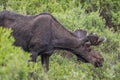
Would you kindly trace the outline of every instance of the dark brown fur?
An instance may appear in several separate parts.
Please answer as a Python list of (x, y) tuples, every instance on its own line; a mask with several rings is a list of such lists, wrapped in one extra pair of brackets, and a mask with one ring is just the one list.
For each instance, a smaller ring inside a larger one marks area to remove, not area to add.
[[(41, 55), (41, 62), (45, 69), (45, 71), (48, 71), (49, 59), (50, 56), (55, 49), (60, 49), (67, 50), (73, 53), (74, 54), (80, 59), (85, 62), (89, 62), (95, 66), (97, 67), (102, 65), (103, 61), (103, 59), (102, 55), (98, 52), (91, 48), (91, 44), (87, 44), (91, 42), (90, 41), (88, 37), (89, 36), (87, 36), (82, 39), (78, 38), (78, 36), (73, 33), (69, 31), (60, 24), (51, 14), (47, 13), (42, 13), (37, 15), (29, 16), (22, 15), (14, 13), (15, 12), (5, 11), (1, 11), (0, 14), (0, 26), (2, 26), (6, 28), (12, 28), (13, 31), (12, 34), (14, 36), (15, 40), (14, 45), (19, 46), (20, 46), (26, 51), (30, 52), (31, 54), (32, 61), (36, 61), (37, 56)], [(91, 36), (90, 38), (92, 38)]]

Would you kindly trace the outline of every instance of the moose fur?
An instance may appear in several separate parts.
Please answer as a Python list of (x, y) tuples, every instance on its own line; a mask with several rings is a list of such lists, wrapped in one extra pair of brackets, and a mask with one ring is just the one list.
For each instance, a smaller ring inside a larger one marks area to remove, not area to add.
[(91, 46), (94, 45), (94, 40), (96, 45), (103, 41), (104, 40), (100, 41), (98, 36), (97, 40), (95, 40), (93, 39), (94, 35), (90, 36), (85, 36), (85, 38), (83, 34), (82, 38), (80, 38), (75, 34), (66, 29), (62, 24), (58, 21), (49, 13), (41, 13), (37, 15), (33, 15), (27, 16), (29, 15), (24, 15), (18, 14), (14, 12), (4, 10), (6, 11), (0, 11), (0, 26), (4, 27), (5, 28), (11, 28), (13, 31), (11, 35), (13, 35), (15, 39), (14, 45), (22, 47), (25, 51), (27, 51), (31, 53), (31, 57), (32, 61), (36, 62), (36, 59), (40, 54), (41, 58), (41, 62), (43, 66), (45, 71), (48, 71), (49, 69), (49, 58), (52, 54), (54, 50), (59, 49), (66, 50), (71, 52), (75, 55), (76, 55), (78, 59), (82, 60), (84, 62), (88, 62), (92, 64), (96, 67), (102, 66), (102, 64), (104, 60), (101, 54), (93, 49)]

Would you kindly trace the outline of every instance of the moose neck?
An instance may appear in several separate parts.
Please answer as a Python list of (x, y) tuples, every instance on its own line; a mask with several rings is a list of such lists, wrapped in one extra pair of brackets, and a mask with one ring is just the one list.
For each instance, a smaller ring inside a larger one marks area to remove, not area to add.
[(81, 44), (80, 40), (76, 39), (77, 38), (72, 38), (69, 36), (70, 37), (65, 37), (60, 39), (56, 39), (55, 42), (55, 48), (57, 49), (61, 49), (71, 51), (75, 51), (73, 50), (77, 49), (77, 47), (81, 45)]
[(60, 24), (61, 23), (55, 22), (53, 20), (52, 25), (53, 32), (52, 30), (52, 32), (54, 35), (54, 41), (53, 42), (56, 49), (60, 49), (71, 50), (69, 51), (74, 50), (80, 45), (81, 45), (82, 41), (80, 41), (78, 37), (75, 35), (73, 35), (75, 34), (69, 31)]

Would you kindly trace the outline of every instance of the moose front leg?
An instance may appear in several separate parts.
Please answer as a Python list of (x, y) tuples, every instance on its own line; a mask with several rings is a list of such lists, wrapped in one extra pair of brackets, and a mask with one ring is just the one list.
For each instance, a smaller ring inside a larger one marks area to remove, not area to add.
[(41, 62), (44, 68), (44, 71), (47, 72), (48, 72), (49, 68), (49, 58), (50, 56), (46, 54), (42, 54), (44, 55), (41, 55)]
[(31, 57), (31, 61), (33, 62), (37, 62), (36, 61), (38, 54), (39, 53), (33, 52), (32, 52), (30, 56)]

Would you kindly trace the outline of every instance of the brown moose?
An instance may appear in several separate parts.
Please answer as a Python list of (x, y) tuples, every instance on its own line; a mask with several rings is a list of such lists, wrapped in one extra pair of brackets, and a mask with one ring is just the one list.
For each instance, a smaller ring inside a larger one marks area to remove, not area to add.
[[(82, 38), (80, 38), (74, 33), (69, 31), (49, 13), (43, 13), (36, 15), (32, 15), (30, 16), (18, 14), (14, 12), (3, 10), (5, 11), (0, 11), (0, 26), (4, 27), (5, 28), (10, 28), (14, 31), (10, 34), (14, 36), (15, 40), (14, 45), (16, 46), (20, 46), (24, 49), (23, 50), (27, 51), (31, 53), (31, 57), (32, 61), (36, 62), (36, 59), (40, 54), (41, 58), (41, 62), (43, 66), (45, 71), (48, 71), (49, 69), (49, 58), (52, 54), (54, 50), (58, 49), (65, 50), (72, 52), (73, 54), (77, 56), (77, 58), (85, 62), (88, 62), (92, 64), (96, 67), (102, 66), (104, 60), (101, 54), (93, 49), (91, 46), (94, 45), (99, 45), (102, 41), (103, 43), (104, 39), (102, 39), (97, 36), (92, 34), (84, 36), (84, 34)], [(81, 33), (82, 35), (81, 31), (77, 31)]]

